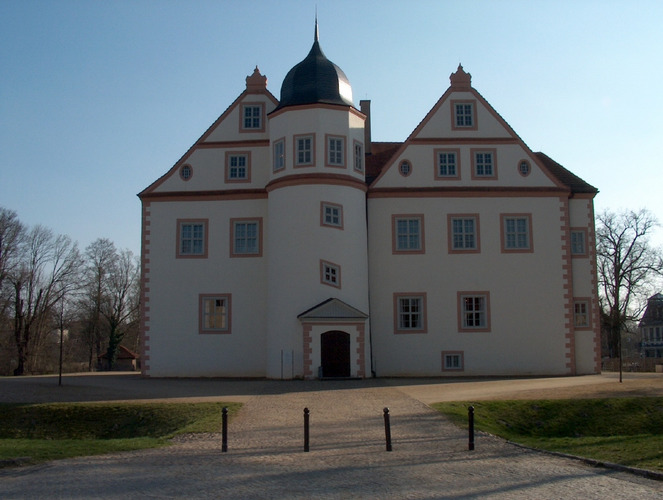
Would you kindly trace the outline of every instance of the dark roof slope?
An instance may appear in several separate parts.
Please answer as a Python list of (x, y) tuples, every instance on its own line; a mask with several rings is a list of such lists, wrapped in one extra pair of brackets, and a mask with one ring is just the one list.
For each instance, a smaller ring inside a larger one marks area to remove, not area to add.
[(598, 189), (589, 184), (565, 168), (542, 152), (534, 153), (549, 171), (553, 175), (562, 183), (570, 188), (573, 193), (590, 193), (594, 194), (598, 193)]
[(403, 143), (401, 142), (371, 142), (371, 153), (366, 155), (365, 159), (366, 166), (365, 170), (366, 176), (366, 183), (370, 185), (375, 178), (379, 175), (382, 169), (390, 158), (392, 157)]
[(640, 327), (658, 324), (658, 325), (663, 324), (663, 294), (658, 293), (648, 299), (648, 304), (645, 312), (639, 324)]

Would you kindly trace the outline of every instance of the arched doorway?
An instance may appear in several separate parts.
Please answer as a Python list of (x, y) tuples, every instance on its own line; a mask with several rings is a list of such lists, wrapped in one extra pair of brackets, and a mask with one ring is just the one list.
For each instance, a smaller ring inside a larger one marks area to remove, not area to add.
[(350, 334), (340, 331), (329, 331), (321, 334), (321, 355), (322, 377), (328, 378), (331, 377), (350, 377), (351, 373), (350, 364)]

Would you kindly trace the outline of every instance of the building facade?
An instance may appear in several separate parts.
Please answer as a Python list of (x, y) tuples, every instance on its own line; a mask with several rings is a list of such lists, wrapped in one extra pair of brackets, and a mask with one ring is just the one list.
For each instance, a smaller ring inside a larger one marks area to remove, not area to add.
[(321, 52), (317, 31), (309, 54), (286, 75), (278, 99), (267, 90), (267, 79), (256, 69), (246, 80), (246, 89), (169, 171), (138, 195), (142, 201), (143, 335), (142, 371), (145, 376), (197, 376), (294, 378), (395, 376), (562, 375), (594, 373), (600, 370), (600, 339), (596, 285), (593, 200), (597, 190), (542, 153), (533, 153), (507, 123), (471, 85), (471, 77), (460, 65), (450, 78), (450, 86), (403, 143), (373, 142), (370, 129), (370, 101), (354, 104), (347, 76)]
[(663, 294), (657, 293), (648, 299), (647, 307), (639, 325), (642, 340), (641, 355), (646, 358), (663, 358)]

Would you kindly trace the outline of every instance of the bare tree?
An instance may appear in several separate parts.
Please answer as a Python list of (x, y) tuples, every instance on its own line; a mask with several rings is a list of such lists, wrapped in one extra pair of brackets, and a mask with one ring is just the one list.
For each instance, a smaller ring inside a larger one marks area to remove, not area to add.
[(104, 336), (102, 331), (105, 327), (102, 312), (102, 304), (105, 299), (107, 284), (112, 267), (116, 265), (118, 257), (117, 251), (113, 242), (107, 239), (99, 238), (86, 247), (85, 292), (80, 304), (85, 316), (85, 338), (88, 348), (88, 370), (92, 370), (96, 360), (102, 349), (101, 345)]
[(609, 349), (610, 357), (619, 357), (621, 353), (621, 334), (627, 322), (636, 320), (649, 293), (654, 279), (660, 276), (663, 270), (663, 254), (661, 250), (652, 246), (649, 241), (649, 237), (658, 224), (656, 218), (644, 208), (638, 211), (624, 211), (617, 213), (607, 210), (597, 216), (597, 259), (599, 292)]
[(119, 346), (132, 322), (138, 309), (139, 299), (139, 277), (140, 267), (137, 259), (130, 250), (120, 251), (109, 270), (105, 299), (103, 299), (101, 311), (107, 321), (108, 333), (108, 343), (107, 356), (110, 370), (112, 369), (117, 357)]
[(14, 371), (14, 375), (23, 375), (30, 366), (33, 355), (39, 348), (44, 333), (49, 330), (52, 324), (50, 315), (55, 305), (68, 293), (77, 286), (81, 260), (76, 244), (67, 236), (54, 236), (50, 230), (38, 225), (27, 232), (19, 247), (19, 264), (7, 277), (13, 289), (14, 336), (18, 355), (18, 366)]
[(0, 207), (0, 317), (3, 317), (9, 303), (8, 298), (12, 296), (3, 289), (3, 285), (8, 275), (14, 271), (18, 264), (18, 256), (20, 243), (25, 231), (24, 227), (19, 220), (17, 214), (13, 211)]

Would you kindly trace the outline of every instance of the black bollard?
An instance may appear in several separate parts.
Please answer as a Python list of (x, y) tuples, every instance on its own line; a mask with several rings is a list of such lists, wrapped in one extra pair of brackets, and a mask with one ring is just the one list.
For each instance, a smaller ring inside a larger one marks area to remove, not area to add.
[(474, 407), (470, 406), (468, 409), (469, 436), (469, 441), (468, 448), (470, 451), (474, 450)]
[(304, 452), (309, 452), (309, 413), (310, 413), (308, 408), (304, 408)]
[(390, 422), (389, 409), (385, 407), (383, 410), (384, 418), (385, 431), (386, 441), (386, 451), (390, 452), (392, 449), (391, 439)]
[(222, 452), (228, 452), (228, 441), (227, 437), (228, 427), (228, 408), (223, 406), (222, 411)]

